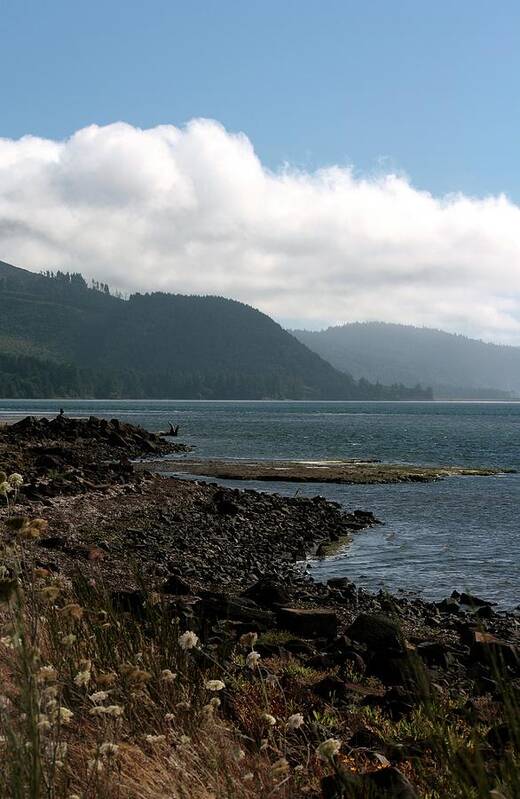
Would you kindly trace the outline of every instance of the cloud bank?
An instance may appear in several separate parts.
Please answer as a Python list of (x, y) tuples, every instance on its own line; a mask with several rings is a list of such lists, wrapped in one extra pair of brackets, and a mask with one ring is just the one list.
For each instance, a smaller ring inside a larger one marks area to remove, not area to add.
[(335, 166), (310, 173), (286, 167), (274, 173), (264, 168), (246, 135), (230, 133), (215, 121), (195, 119), (182, 129), (168, 125), (142, 131), (124, 123), (81, 129), (66, 141), (53, 141), (27, 136), (19, 140), (0, 139), (0, 259), (37, 271), (48, 267), (78, 271), (128, 291), (149, 290), (226, 295), (249, 303), (282, 321), (312, 328), (354, 320), (385, 320), (433, 326), (494, 340), (520, 344), (520, 208), (504, 196), (475, 199), (461, 194), (438, 198), (417, 189), (404, 177), (390, 174), (363, 179), (349, 169)]

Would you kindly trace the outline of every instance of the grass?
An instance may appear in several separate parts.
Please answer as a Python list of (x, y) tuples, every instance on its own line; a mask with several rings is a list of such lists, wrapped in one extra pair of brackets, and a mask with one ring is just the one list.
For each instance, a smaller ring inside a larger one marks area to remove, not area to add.
[[(409, 777), (423, 799), (510, 799), (520, 796), (520, 736), (515, 694), (497, 664), (497, 676), (502, 682), (502, 698), (484, 697), (473, 721), (465, 712), (468, 697), (441, 690), (397, 722), (377, 708), (318, 699), (312, 686), (325, 675), (292, 657), (271, 657), (248, 663), (248, 656), (254, 649), (254, 640), (240, 640), (222, 627), (191, 648), (168, 600), (149, 590), (142, 614), (138, 618), (113, 607), (110, 592), (89, 563), (89, 573), (60, 576), (32, 566), (31, 554), (38, 525), (11, 519), (3, 531), (0, 588), (0, 672), (2, 683), (0, 702), (0, 796), (12, 799), (289, 799), (321, 796), (320, 781), (327, 774), (372, 772), (391, 763)], [(348, 746), (349, 737), (360, 727), (377, 734), (382, 742), (380, 753)], [(490, 750), (485, 737), (498, 720), (507, 721), (511, 739), (498, 754)], [(341, 742), (340, 753), (320, 757), (316, 750), (327, 738)], [(286, 642), (286, 632), (263, 634), (264, 643)], [(370, 797), (362, 787), (350, 796)]]

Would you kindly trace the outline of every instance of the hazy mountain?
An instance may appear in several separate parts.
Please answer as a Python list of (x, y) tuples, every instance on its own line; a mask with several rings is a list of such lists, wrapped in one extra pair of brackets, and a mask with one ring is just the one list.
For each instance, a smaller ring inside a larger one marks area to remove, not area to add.
[(428, 391), (412, 391), (399, 387), (370, 386), (366, 381), (356, 382), (351, 376), (337, 370), (298, 341), (267, 316), (244, 304), (219, 297), (184, 296), (159, 293), (132, 296), (127, 300), (111, 295), (106, 284), (88, 286), (80, 274), (38, 275), (0, 262), (0, 396), (74, 396), (166, 398), (248, 398), (343, 399), (428, 397)]
[(419, 383), (432, 386), (436, 398), (509, 398), (520, 394), (520, 348), (486, 343), (463, 336), (432, 329), (385, 323), (371, 322), (347, 324), (318, 332), (298, 330), (292, 332), (303, 343), (338, 369), (350, 373), (357, 379), (364, 377), (369, 380), (385, 383), (399, 382), (410, 387)]

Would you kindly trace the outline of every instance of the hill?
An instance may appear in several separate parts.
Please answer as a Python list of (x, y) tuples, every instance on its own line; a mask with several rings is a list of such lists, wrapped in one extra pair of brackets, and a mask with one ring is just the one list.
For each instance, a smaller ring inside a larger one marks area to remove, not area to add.
[(112, 295), (105, 284), (88, 285), (80, 274), (50, 273), (39, 275), (0, 262), (0, 397), (24, 396), (245, 399), (278, 398), (307, 399), (372, 399), (428, 397), (428, 391), (370, 385), (335, 369), (264, 314), (244, 304), (220, 297), (187, 296), (158, 293), (133, 295), (127, 300)]
[(397, 382), (410, 387), (420, 383), (432, 386), (436, 398), (457, 399), (508, 399), (520, 396), (520, 348), (493, 344), (438, 330), (377, 322), (348, 324), (317, 332), (298, 330), (292, 332), (300, 341), (340, 370), (350, 373), (357, 379), (364, 377), (369, 380), (390, 383)]

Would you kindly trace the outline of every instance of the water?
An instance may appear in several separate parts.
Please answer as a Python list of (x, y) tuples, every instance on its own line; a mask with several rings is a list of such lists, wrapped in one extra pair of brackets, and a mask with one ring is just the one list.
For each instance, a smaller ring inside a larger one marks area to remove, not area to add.
[[(510, 467), (520, 469), (520, 403), (367, 403), (127, 401), (11, 401), (0, 401), (0, 416), (21, 416), (30, 413), (55, 413), (60, 406), (69, 414), (92, 414), (123, 418), (151, 429), (166, 429), (168, 421), (181, 425), (180, 441), (196, 446), (196, 457), (330, 460), (355, 457), (375, 457), (384, 461), (425, 464)], [(441, 598), (456, 588), (479, 593), (507, 608), (519, 604), (520, 540), (517, 517), (520, 498), (520, 475), (452, 478), (435, 483), (362, 486), (245, 482), (236, 485), (287, 494), (323, 495), (348, 507), (370, 509), (386, 524), (355, 536), (354, 542), (331, 558), (311, 563), (314, 577), (347, 576), (369, 589), (413, 590), (428, 598)]]

